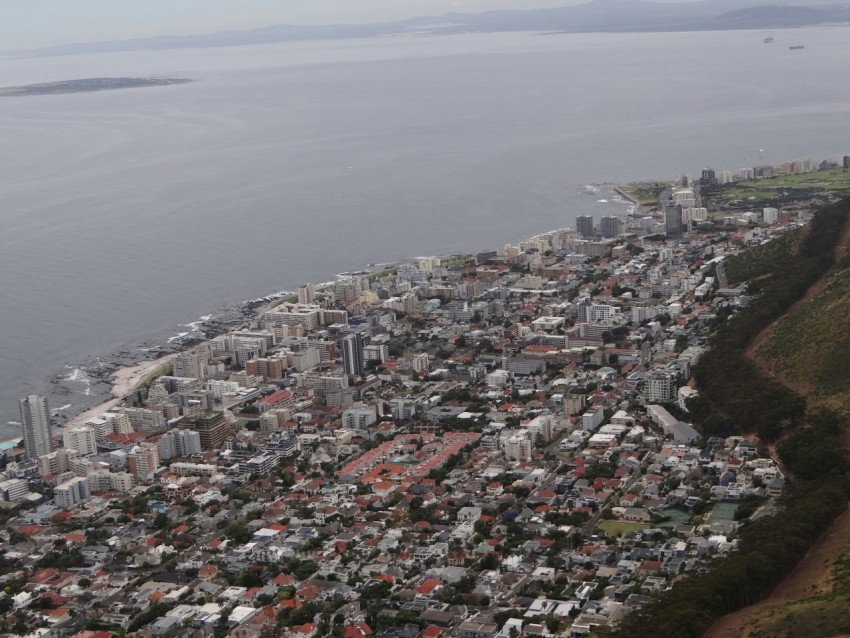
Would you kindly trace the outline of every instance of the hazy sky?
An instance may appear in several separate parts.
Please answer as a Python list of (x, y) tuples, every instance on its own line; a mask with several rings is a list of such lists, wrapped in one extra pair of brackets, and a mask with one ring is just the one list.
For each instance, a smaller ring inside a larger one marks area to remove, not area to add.
[(0, 0), (0, 49), (28, 48), (76, 42), (85, 42), (162, 35), (207, 33), (213, 31), (246, 29), (277, 24), (328, 24), (344, 22), (370, 22), (401, 19), (421, 15), (439, 15), (450, 11), (479, 12), (494, 9), (521, 9), (562, 6), (577, 3), (584, 0)]

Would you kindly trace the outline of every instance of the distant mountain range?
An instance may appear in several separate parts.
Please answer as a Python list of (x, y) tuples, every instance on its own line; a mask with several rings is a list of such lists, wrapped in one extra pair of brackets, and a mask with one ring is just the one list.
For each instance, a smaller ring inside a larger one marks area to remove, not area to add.
[(155, 37), (120, 41), (64, 45), (16, 53), (20, 55), (56, 55), (143, 49), (148, 50), (231, 46), (307, 40), (353, 38), (408, 34), (444, 35), (449, 34), (518, 31), (567, 32), (643, 32), (786, 28), (832, 24), (850, 24), (850, 4), (760, 5), (758, 0), (705, 0), (683, 3), (663, 3), (644, 0), (593, 0), (587, 3), (551, 9), (492, 11), (477, 14), (451, 13), (436, 17), (419, 17), (401, 21), (361, 25), (343, 24), (320, 26), (277, 25), (253, 30), (221, 32), (204, 35)]

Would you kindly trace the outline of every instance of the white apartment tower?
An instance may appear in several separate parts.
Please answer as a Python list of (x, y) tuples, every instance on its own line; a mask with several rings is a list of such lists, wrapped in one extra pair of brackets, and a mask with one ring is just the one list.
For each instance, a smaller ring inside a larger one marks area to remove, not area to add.
[(63, 430), (63, 445), (66, 450), (74, 449), (83, 457), (95, 455), (97, 452), (96, 432), (94, 428), (84, 426)]
[(56, 505), (61, 508), (67, 510), (87, 501), (90, 497), (90, 491), (87, 477), (75, 477), (57, 486), (54, 491), (54, 497)]
[(361, 403), (353, 406), (344, 411), (342, 417), (344, 427), (350, 429), (358, 429), (365, 428), (377, 421), (377, 415), (375, 406), (367, 406)]
[(36, 395), (29, 395), (19, 401), (20, 413), (26, 452), (29, 459), (35, 459), (40, 456), (50, 453), (53, 449), (51, 434), (50, 414), (47, 400), (43, 397)]
[(423, 352), (424, 353), (418, 353), (413, 357), (412, 362), (412, 368), (414, 372), (418, 373), (427, 372), (429, 369), (429, 363), (430, 365), (429, 357), (427, 353)]
[(207, 357), (196, 350), (192, 350), (180, 354), (175, 357), (173, 361), (173, 371), (172, 376), (190, 378), (205, 379), (207, 375)]
[(763, 207), (763, 219), (764, 223), (772, 225), (778, 221), (779, 217), (779, 213), (778, 209), (771, 207)]
[(533, 449), (533, 443), (526, 432), (514, 434), (504, 442), (504, 453), (507, 460), (520, 461), (526, 461), (530, 460)]
[(651, 373), (647, 376), (644, 391), (644, 395), (647, 402), (652, 404), (663, 403), (670, 403), (676, 400), (678, 387), (676, 381), (676, 374), (668, 371), (660, 371)]
[(313, 304), (315, 301), (315, 286), (311, 282), (302, 286), (299, 286), (297, 290), (298, 300), (298, 304)]
[(200, 454), (202, 450), (200, 439), (200, 435), (197, 431), (185, 429), (174, 429), (161, 436), (158, 443), (159, 451), (159, 459), (166, 460), (173, 458), (187, 458), (195, 454)]

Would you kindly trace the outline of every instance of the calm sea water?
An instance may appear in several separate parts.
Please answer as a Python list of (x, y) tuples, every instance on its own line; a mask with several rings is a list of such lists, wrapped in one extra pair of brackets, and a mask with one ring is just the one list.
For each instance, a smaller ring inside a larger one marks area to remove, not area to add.
[[(49, 393), (54, 407), (92, 403), (104, 387), (88, 388), (79, 365), (120, 349), (132, 351), (188, 329), (181, 326), (218, 309), (308, 281), (325, 281), (334, 273), (400, 257), (491, 248), (573, 222), (576, 215), (621, 212), (626, 208), (582, 187), (589, 184), (676, 175), (710, 166), (730, 169), (803, 157), (832, 158), (849, 152), (850, 92), (846, 65), (850, 55), (850, 28), (774, 31), (775, 43), (763, 44), (764, 32), (558, 35), (510, 34), (394, 38), (216, 49), (163, 51), (2, 60), (0, 86), (101, 76), (180, 76), (198, 80), (189, 85), (70, 95), (1, 99), (0, 109), (0, 423), (17, 418), (17, 398), (29, 392)], [(806, 44), (804, 51), (788, 51), (788, 44)]]

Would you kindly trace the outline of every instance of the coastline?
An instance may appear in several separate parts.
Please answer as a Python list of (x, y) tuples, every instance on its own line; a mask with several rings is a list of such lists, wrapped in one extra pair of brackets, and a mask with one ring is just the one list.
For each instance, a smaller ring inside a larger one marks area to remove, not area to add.
[[(170, 364), (173, 359), (180, 352), (174, 352), (156, 359), (144, 361), (135, 365), (116, 369), (109, 377), (112, 385), (110, 398), (93, 405), (66, 421), (61, 423), (53, 422), (53, 437), (66, 428), (81, 425), (89, 419), (97, 417), (120, 403), (138, 387), (147, 376)], [(22, 434), (0, 440), (0, 444), (21, 440)]]
[(122, 401), (138, 387), (145, 378), (171, 362), (178, 353), (172, 353), (156, 359), (143, 362), (133, 366), (117, 369), (111, 376), (112, 385), (111, 398), (93, 406), (61, 425), (62, 428), (76, 426), (107, 411)]
[(628, 193), (623, 190), (621, 186), (614, 186), (613, 189), (621, 196), (625, 199), (633, 204), (633, 209), (630, 215), (636, 216), (640, 213), (641, 206), (640, 202)]
[[(192, 330), (169, 337), (161, 346), (153, 346), (150, 350), (167, 350), (167, 353), (154, 359), (146, 359), (125, 366), (113, 358), (115, 366), (112, 370), (94, 373), (89, 368), (88, 373), (104, 384), (109, 383), (108, 399), (105, 392), (101, 392), (101, 400), (81, 412), (60, 421), (53, 421), (57, 432), (66, 427), (74, 427), (109, 410), (120, 403), (138, 387), (145, 377), (171, 362), (176, 356), (208, 341), (215, 336), (232, 331), (296, 294), (295, 291), (280, 290), (261, 297), (244, 301), (239, 304), (201, 317), (200, 321), (182, 324)], [(389, 260), (385, 262), (371, 263), (360, 269), (354, 269), (341, 273), (337, 273), (337, 277), (355, 273), (371, 276), (392, 270), (402, 264), (414, 262), (421, 257), (409, 256)], [(537, 233), (532, 237), (513, 241), (525, 241), (567, 229), (567, 226)], [(638, 208), (636, 201), (611, 183), (607, 186)], [(333, 287), (335, 281), (324, 281), (315, 285), (317, 290)], [(456, 257), (462, 253), (438, 255), (443, 260)], [(1, 438), (11, 440), (21, 436), (8, 435)], [(474, 250), (463, 254), (467, 256), (475, 254)]]
[[(176, 356), (210, 340), (211, 336), (204, 339), (193, 339), (165, 355), (149, 360), (145, 360), (130, 366), (120, 366), (110, 373), (108, 378), (111, 385), (110, 398), (99, 402), (61, 423), (53, 423), (55, 430), (82, 425), (85, 421), (99, 416), (122, 402), (142, 383), (145, 378), (171, 363)], [(296, 293), (289, 291), (279, 291), (256, 299), (245, 301), (238, 308), (242, 315), (239, 319), (220, 322), (215, 319), (215, 315), (206, 315), (198, 325), (208, 327), (207, 323), (216, 324), (218, 328), (214, 334), (225, 334), (237, 329), (248, 319), (261, 315)], [(390, 263), (375, 264), (373, 274), (382, 272), (418, 258), (411, 257), (395, 260)], [(327, 289), (334, 285), (335, 281), (327, 281), (315, 285), (317, 290)], [(176, 339), (182, 339), (185, 335), (169, 338), (168, 343)], [(10, 441), (21, 437), (10, 437)], [(371, 265), (363, 272), (369, 272)], [(440, 258), (449, 258), (449, 254)]]

